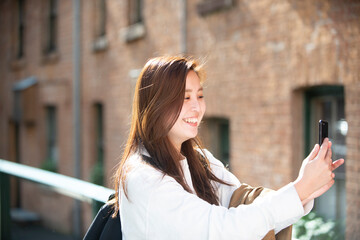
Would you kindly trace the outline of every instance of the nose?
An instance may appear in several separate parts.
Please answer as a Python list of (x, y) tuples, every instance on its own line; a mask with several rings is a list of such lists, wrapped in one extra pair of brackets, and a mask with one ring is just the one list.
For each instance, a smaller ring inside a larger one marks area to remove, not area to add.
[(193, 111), (200, 112), (201, 108), (200, 104), (198, 99), (197, 98), (195, 99), (191, 102), (191, 110)]

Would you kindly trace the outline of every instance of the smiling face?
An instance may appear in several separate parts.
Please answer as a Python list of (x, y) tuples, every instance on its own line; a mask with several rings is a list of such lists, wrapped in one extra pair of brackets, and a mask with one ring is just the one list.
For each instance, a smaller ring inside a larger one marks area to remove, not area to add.
[(198, 128), (206, 109), (206, 106), (203, 94), (203, 89), (201, 85), (200, 80), (197, 74), (193, 71), (189, 71), (186, 78), (185, 94), (182, 108), (178, 118), (168, 134), (170, 140), (179, 151), (181, 148), (181, 144), (187, 140), (196, 137), (198, 133)]

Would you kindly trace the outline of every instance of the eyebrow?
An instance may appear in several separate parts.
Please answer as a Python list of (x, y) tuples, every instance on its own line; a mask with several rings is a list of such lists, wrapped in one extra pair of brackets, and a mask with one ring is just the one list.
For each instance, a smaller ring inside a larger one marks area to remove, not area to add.
[[(186, 89), (185, 92), (192, 92), (192, 89)], [(198, 89), (198, 93), (200, 91), (203, 91), (203, 87), (202, 87)]]

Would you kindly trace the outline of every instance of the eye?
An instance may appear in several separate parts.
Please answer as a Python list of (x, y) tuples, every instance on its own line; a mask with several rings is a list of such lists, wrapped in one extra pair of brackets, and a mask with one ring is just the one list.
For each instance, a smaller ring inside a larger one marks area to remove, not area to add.
[(202, 99), (203, 97), (204, 99), (204, 95), (199, 95), (198, 98)]
[(191, 98), (189, 96), (185, 96), (185, 100), (189, 100)]

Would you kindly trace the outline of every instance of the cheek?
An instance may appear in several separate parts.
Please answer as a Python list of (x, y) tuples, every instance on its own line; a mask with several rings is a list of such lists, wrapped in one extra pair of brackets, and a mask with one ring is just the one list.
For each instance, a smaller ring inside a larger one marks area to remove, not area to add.
[(184, 117), (186, 110), (186, 105), (185, 104), (183, 105), (178, 117), (177, 122), (182, 121), (183, 116)]
[(203, 115), (205, 113), (206, 109), (206, 104), (204, 100), (201, 105), (202, 113)]

